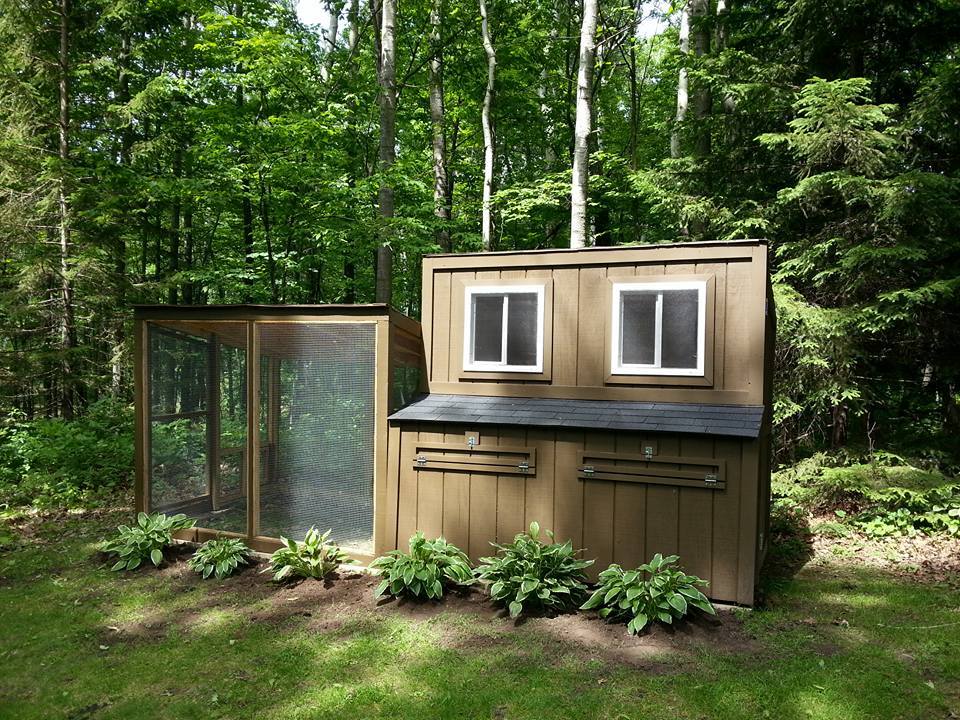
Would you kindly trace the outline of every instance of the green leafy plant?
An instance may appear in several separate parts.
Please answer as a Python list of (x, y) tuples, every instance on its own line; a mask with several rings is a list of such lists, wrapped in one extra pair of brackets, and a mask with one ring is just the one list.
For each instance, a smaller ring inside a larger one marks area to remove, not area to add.
[(172, 541), (172, 534), (176, 531), (193, 527), (194, 521), (181, 514), (169, 517), (161, 513), (147, 514), (142, 512), (138, 514), (136, 523), (131, 526), (122, 525), (117, 528), (117, 536), (103, 544), (103, 552), (120, 557), (111, 570), (133, 570), (149, 559), (156, 567), (163, 559), (163, 551)]
[(208, 541), (201, 545), (188, 561), (189, 567), (202, 575), (204, 579), (213, 575), (218, 579), (222, 579), (230, 575), (240, 565), (246, 565), (251, 551), (243, 542), (235, 538), (217, 538)]
[(710, 614), (715, 614), (714, 607), (697, 586), (706, 586), (707, 582), (695, 576), (686, 574), (673, 566), (679, 558), (675, 554), (664, 558), (659, 552), (650, 562), (627, 572), (620, 565), (612, 564), (599, 575), (599, 587), (579, 609), (586, 610), (598, 609), (601, 617), (611, 620), (627, 620), (627, 630), (634, 635), (654, 621), (670, 623), (687, 615), (691, 608), (697, 608)]
[(269, 567), (265, 571), (274, 571), (273, 580), (278, 582), (294, 577), (322, 579), (341, 565), (354, 562), (338, 545), (329, 542), (331, 529), (321, 534), (314, 526), (307, 531), (303, 541), (297, 542), (281, 536), (280, 540), (284, 545), (272, 554)]
[[(583, 560), (577, 557), (580, 552), (573, 549), (571, 542), (546, 544), (539, 542), (540, 528), (537, 522), (532, 522), (527, 533), (517, 534), (512, 543), (505, 545), (492, 544), (498, 551), (496, 556), (481, 558), (481, 564), (475, 574), (487, 587), (494, 600), (507, 606), (511, 617), (518, 617), (522, 612), (541, 611), (558, 611), (577, 605), (586, 593), (586, 577), (583, 570), (593, 564), (594, 560)], [(551, 531), (545, 531), (551, 541), (555, 538)]]
[(370, 567), (379, 570), (384, 577), (376, 589), (376, 598), (386, 594), (397, 596), (406, 596), (421, 599), (427, 598), (438, 599), (442, 597), (445, 587), (470, 585), (474, 580), (469, 559), (461, 550), (441, 537), (433, 540), (426, 539), (419, 531), (409, 540), (409, 552), (395, 550), (373, 561)]

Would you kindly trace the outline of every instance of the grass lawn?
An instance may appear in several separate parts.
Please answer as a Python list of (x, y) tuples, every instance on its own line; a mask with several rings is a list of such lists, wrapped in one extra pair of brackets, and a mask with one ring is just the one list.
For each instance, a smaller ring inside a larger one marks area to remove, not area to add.
[(254, 569), (222, 582), (198, 580), (181, 559), (161, 569), (114, 574), (93, 545), (123, 519), (118, 514), (98, 513), (0, 525), (0, 591), (0, 718), (134, 719), (139, 718), (522, 718), (638, 720), (642, 718), (960, 718), (960, 599), (954, 575), (924, 580), (822, 551), (793, 578), (776, 583), (763, 610), (722, 612), (719, 625), (701, 621), (670, 632), (660, 629), (632, 639), (622, 629), (582, 615), (515, 623), (503, 618), (476, 593), (438, 605), (376, 605), (371, 577), (347, 572), (328, 584), (313, 582), (278, 589)]

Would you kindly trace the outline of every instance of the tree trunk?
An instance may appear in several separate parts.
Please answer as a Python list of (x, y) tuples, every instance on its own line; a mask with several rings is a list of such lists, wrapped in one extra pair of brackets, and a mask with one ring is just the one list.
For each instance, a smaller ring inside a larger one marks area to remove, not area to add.
[(597, 22), (598, 0), (584, 0), (580, 39), (579, 64), (578, 74), (572, 181), (571, 186), (571, 213), (570, 248), (586, 247), (587, 241), (587, 206), (589, 175), (589, 142), (591, 130), (593, 83), (593, 76), (596, 52), (596, 42), (595, 38)]
[[(396, 0), (381, 0), (380, 59), (379, 83), (380, 87), (380, 123), (379, 168), (381, 173), (388, 173), (395, 161), (396, 88), (395, 81), (395, 24)], [(394, 192), (390, 179), (384, 178), (381, 182), (378, 195), (379, 212), (383, 222), (381, 239), (377, 249), (375, 296), (377, 302), (390, 303), (392, 292), (392, 252), (390, 242), (391, 229), (390, 224), (394, 214)]]
[(491, 205), (495, 150), (495, 138), (491, 114), (494, 92), (497, 57), (490, 35), (486, 0), (480, 0), (481, 28), (483, 45), (487, 60), (487, 80), (482, 110), (482, 126), (484, 142), (484, 168), (482, 198), (482, 242), (483, 250), (488, 251), (492, 249), (492, 222)]
[[(682, 64), (679, 70), (677, 89), (676, 113), (671, 134), (670, 153), (672, 158), (678, 158), (682, 156), (681, 127), (685, 119), (689, 104), (688, 89), (688, 76), (686, 66)], [(689, 19), (688, 6), (685, 2), (681, 11), (679, 38), (679, 49), (682, 56), (689, 54)], [(685, 63), (685, 59), (682, 58), (680, 63)]]
[(348, 12), (348, 22), (349, 26), (348, 33), (348, 49), (351, 56), (355, 53), (359, 42), (359, 25), (360, 21), (359, 12), (359, 0), (350, 0)]
[[(697, 128), (695, 148), (696, 155), (702, 158), (708, 156), (711, 151), (711, 131), (709, 119), (711, 114), (712, 102), (712, 94), (709, 86), (705, 81), (699, 80), (694, 87), (694, 108), (697, 121)], [(696, 58), (701, 58), (710, 53), (711, 38), (710, 17), (710, 0), (690, 0), (690, 12), (694, 22), (694, 50)]]
[(321, 75), (324, 80), (328, 79), (332, 70), (333, 56), (337, 46), (337, 39), (339, 31), (339, 22), (344, 4), (344, 0), (333, 0), (327, 3), (327, 9), (329, 13), (327, 28), (324, 31), (324, 38), (326, 42), (326, 55), (321, 70)]
[(168, 256), (168, 263), (170, 278), (170, 285), (168, 289), (168, 303), (176, 306), (178, 298), (178, 281), (175, 277), (179, 270), (181, 219), (181, 211), (180, 182), (182, 174), (182, 161), (183, 151), (179, 146), (174, 152), (173, 165), (173, 175), (175, 182), (175, 187), (171, 210), (171, 221)]
[(443, 0), (433, 0), (430, 16), (431, 30), (431, 59), (429, 65), (429, 100), (431, 117), (434, 184), (434, 212), (441, 224), (436, 233), (436, 242), (444, 253), (451, 250), (449, 224), (451, 217), (451, 208), (447, 201), (448, 174), (443, 83), (443, 51), (441, 39)]
[[(114, 251), (114, 279), (116, 310), (112, 330), (111, 369), (111, 393), (118, 398), (123, 391), (124, 375), (125, 321), (126, 311), (127, 265), (126, 261), (127, 249), (125, 238), (126, 227), (129, 222), (128, 212), (123, 212), (123, 227), (118, 229)], [(131, 31), (124, 25), (121, 38), (121, 48), (118, 65), (118, 99), (121, 105), (126, 106), (130, 101), (129, 81), (130, 75), (130, 60), (132, 52)], [(119, 161), (120, 166), (125, 169), (129, 169), (133, 142), (132, 124), (126, 120), (121, 131)]]
[(60, 322), (61, 368), (61, 381), (59, 403), (59, 412), (62, 417), (72, 418), (75, 410), (76, 390), (73, 363), (73, 353), (76, 346), (76, 331), (74, 321), (73, 287), (71, 277), (71, 255), (72, 251), (71, 222), (68, 182), (70, 108), (69, 103), (69, 66), (70, 0), (60, 0), (59, 8), (60, 24), (60, 37), (57, 68), (58, 72), (59, 113), (58, 128), (58, 147), (59, 169), (57, 194), (59, 218), (59, 258), (61, 314)]

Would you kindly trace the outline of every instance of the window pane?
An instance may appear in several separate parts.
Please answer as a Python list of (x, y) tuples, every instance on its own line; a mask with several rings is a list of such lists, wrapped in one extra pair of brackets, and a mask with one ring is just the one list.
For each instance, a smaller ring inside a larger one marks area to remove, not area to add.
[(502, 362), (502, 341), (503, 295), (473, 295), (473, 362)]
[(655, 359), (655, 329), (657, 292), (640, 291), (623, 293), (621, 297), (621, 364), (653, 365)]
[(663, 368), (696, 369), (698, 362), (697, 354), (698, 338), (698, 290), (667, 290), (663, 292), (661, 364)]
[(535, 366), (537, 362), (537, 342), (538, 328), (537, 324), (538, 308), (538, 295), (534, 293), (510, 293), (508, 305), (507, 348), (507, 364), (517, 366)]

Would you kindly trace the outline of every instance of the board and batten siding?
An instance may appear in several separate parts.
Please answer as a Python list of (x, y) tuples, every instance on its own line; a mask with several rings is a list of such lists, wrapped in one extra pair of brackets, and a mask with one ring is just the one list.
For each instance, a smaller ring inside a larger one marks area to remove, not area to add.
[[(466, 551), (474, 561), (494, 553), (491, 542), (507, 543), (533, 521), (554, 532), (558, 542), (569, 540), (589, 559), (597, 560), (588, 573), (592, 579), (611, 562), (634, 568), (657, 553), (680, 555), (684, 569), (710, 582), (707, 594), (714, 600), (752, 605), (755, 579), (758, 487), (757, 479), (758, 441), (697, 436), (494, 426), (476, 427), (439, 423), (406, 423), (392, 429), (396, 446), (390, 466), (399, 470), (398, 537), (401, 547), (418, 529), (430, 537), (443, 536)], [(717, 458), (726, 462), (726, 490), (578, 478), (578, 452), (593, 451), (639, 454), (650, 441), (658, 443), (658, 455)], [(480, 437), (478, 448), (524, 447), (536, 450), (536, 468), (527, 476), (418, 468), (414, 461), (417, 445), (443, 444), (464, 446), (467, 431)]]
[[(767, 406), (759, 439), (702, 434), (549, 428), (520, 423), (465, 426), (448, 420), (390, 422), (390, 488), (398, 494), (388, 512), (395, 513), (397, 542), (401, 547), (418, 530), (432, 537), (442, 535), (465, 550), (474, 561), (494, 553), (491, 542), (508, 542), (534, 520), (594, 559), (591, 578), (612, 562), (633, 568), (659, 553), (680, 555), (682, 567), (710, 582), (707, 593), (713, 600), (751, 605), (768, 532), (770, 408), (773, 323), (765, 242), (735, 242), (434, 256), (425, 259), (423, 270), (423, 346), (430, 394)], [(614, 281), (694, 278), (708, 281), (704, 377), (627, 377), (610, 375), (611, 307)], [(535, 374), (463, 371), (464, 289), (469, 285), (546, 282), (543, 373)], [(612, 474), (613, 479), (592, 478), (581, 472), (585, 453), (601, 453), (615, 465), (640, 456), (649, 444), (681, 476), (700, 458), (722, 465), (723, 482), (714, 487)], [(464, 453), (468, 431), (484, 454), (496, 448), (529, 451), (531, 466), (527, 474), (484, 468), (454, 460), (433, 464), (437, 453)], [(418, 467), (419, 453), (434, 453)]]
[[(425, 258), (423, 272), (423, 328), (430, 392), (438, 393), (634, 400), (762, 405), (763, 398), (767, 246), (762, 242), (737, 242), (560, 251), (439, 256)], [(609, 377), (608, 352), (613, 281), (674, 279), (670, 276), (710, 278), (714, 302), (709, 304), (707, 351), (708, 379), (660, 376), (641, 378)], [(462, 370), (464, 334), (463, 299), (465, 283), (488, 282), (495, 285), (498, 280), (549, 281), (552, 298), (547, 314), (550, 326), (545, 329), (544, 361), (550, 377), (533, 379), (523, 373), (476, 373)]]

